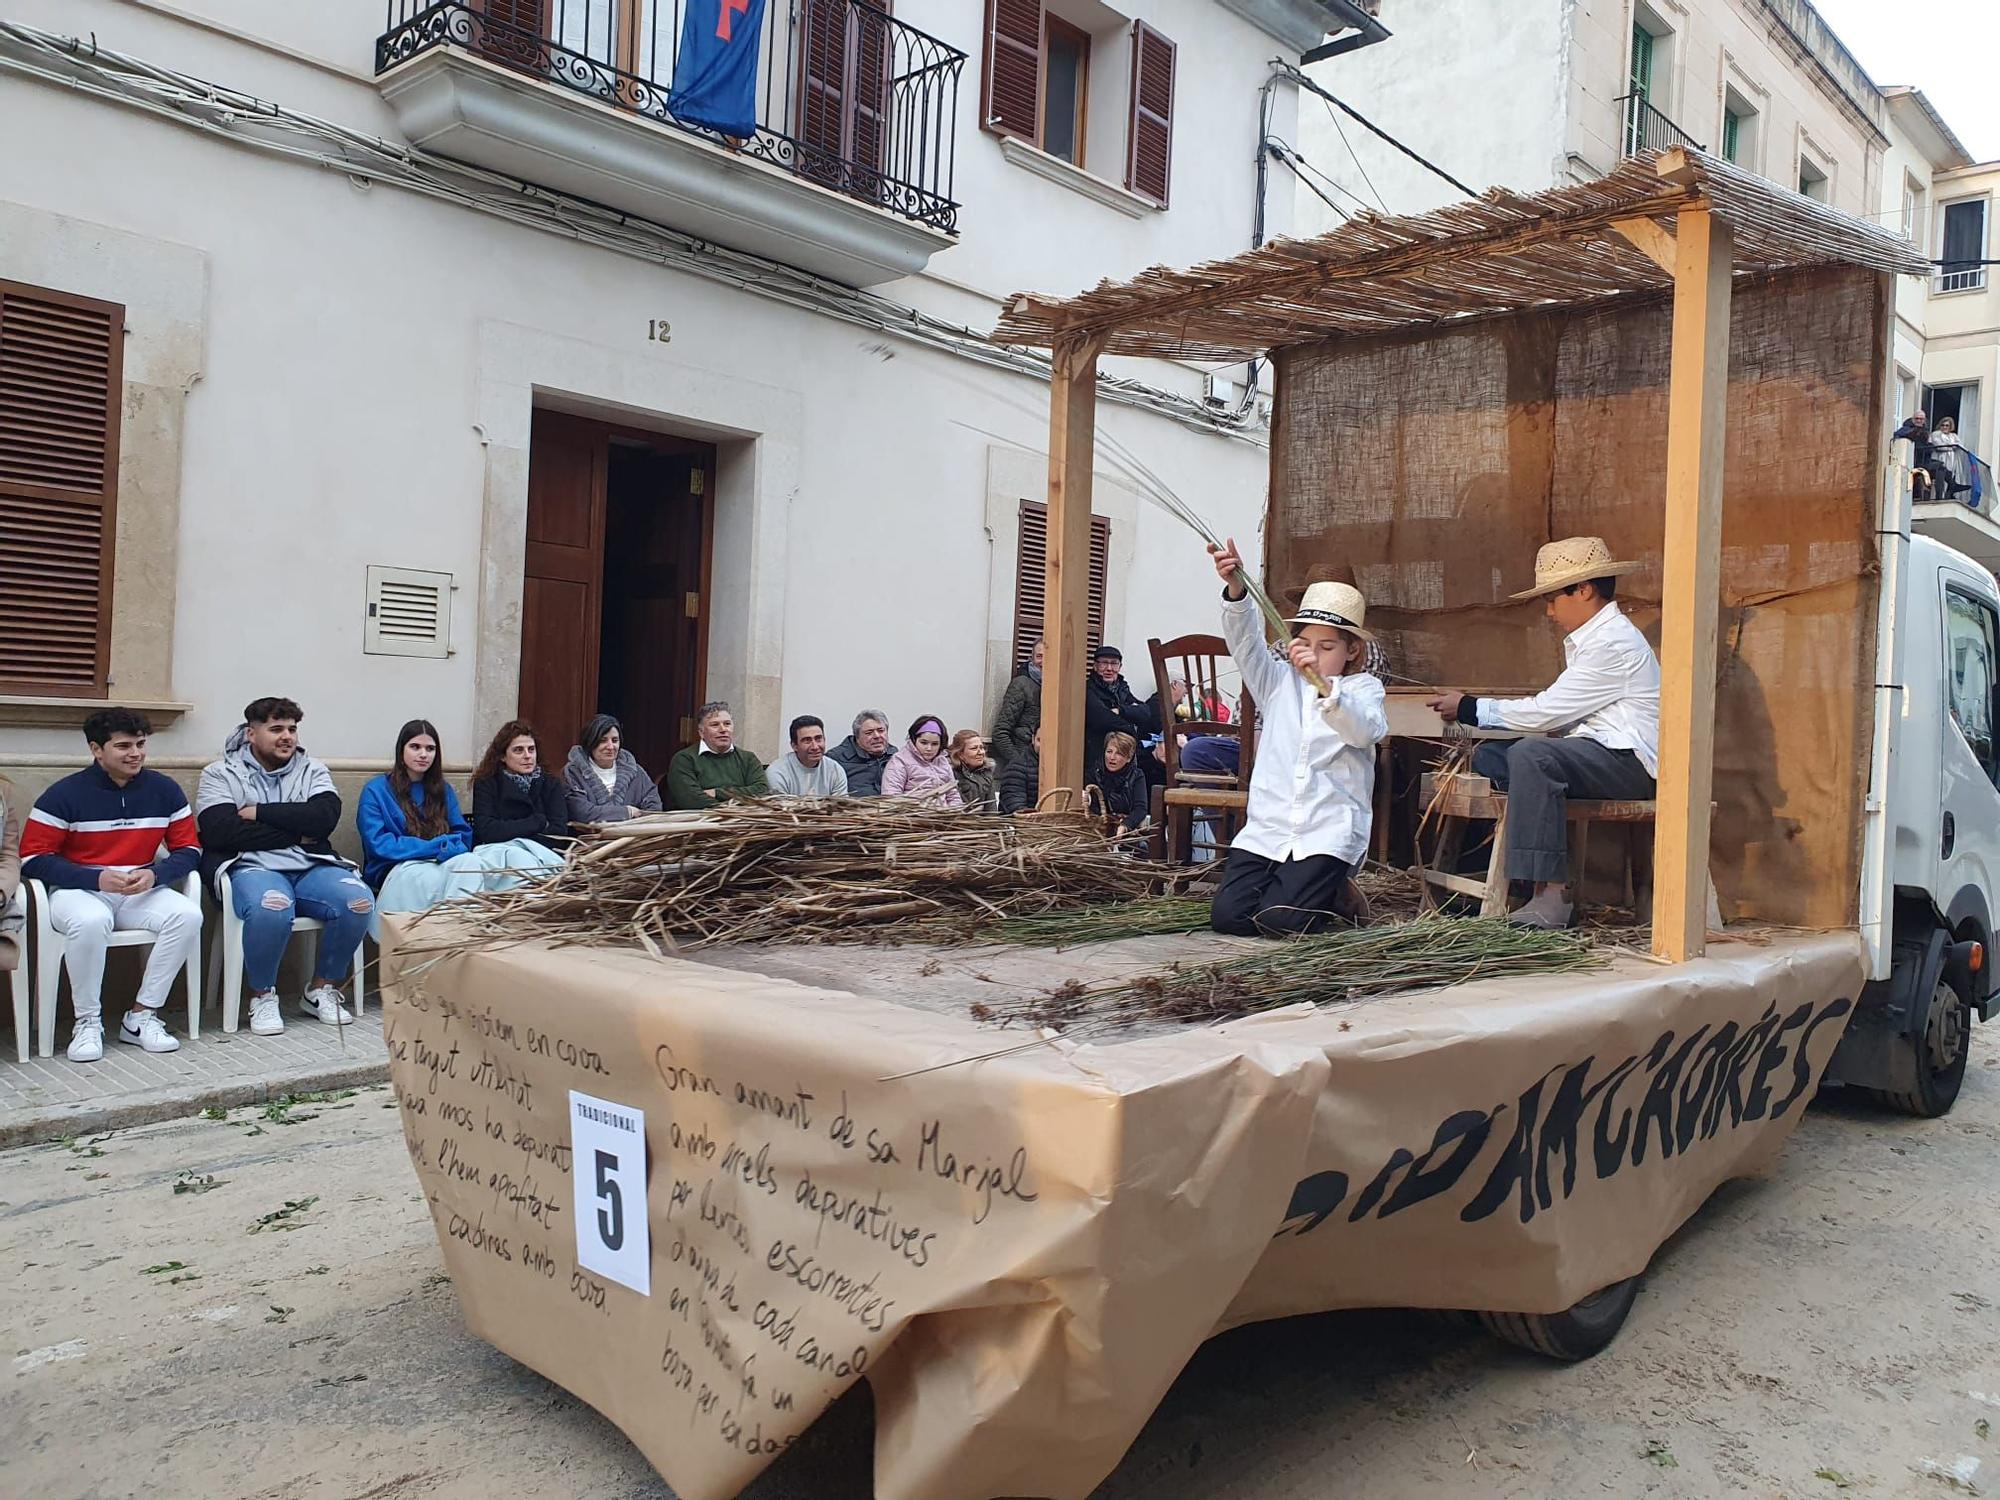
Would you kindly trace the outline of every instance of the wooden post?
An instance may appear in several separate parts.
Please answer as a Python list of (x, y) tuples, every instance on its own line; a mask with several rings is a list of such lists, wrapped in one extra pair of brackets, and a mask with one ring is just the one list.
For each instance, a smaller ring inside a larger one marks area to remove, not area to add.
[(1660, 643), (1662, 674), (1652, 945), (1655, 955), (1677, 963), (1703, 954), (1707, 929), (1715, 693), (1733, 239), (1729, 228), (1704, 205), (1677, 214), (1666, 464), (1666, 491)]
[(1097, 363), (1104, 342), (1102, 334), (1062, 338), (1053, 348), (1047, 508), (1044, 625), (1045, 655), (1041, 701), (1040, 793), (1044, 796), (1058, 787), (1076, 791), (1075, 807), (1082, 809), (1086, 661)]

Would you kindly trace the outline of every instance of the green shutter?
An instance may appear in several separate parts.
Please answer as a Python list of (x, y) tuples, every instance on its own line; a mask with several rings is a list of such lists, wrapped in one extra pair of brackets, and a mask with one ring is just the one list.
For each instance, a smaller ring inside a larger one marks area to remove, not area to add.
[(1739, 161), (1739, 137), (1741, 117), (1733, 111), (1725, 109), (1723, 123), (1722, 146), (1722, 154), (1725, 160), (1735, 164)]
[(1633, 31), (1630, 82), (1630, 91), (1643, 96), (1649, 95), (1652, 86), (1654, 36), (1641, 26), (1635, 25)]

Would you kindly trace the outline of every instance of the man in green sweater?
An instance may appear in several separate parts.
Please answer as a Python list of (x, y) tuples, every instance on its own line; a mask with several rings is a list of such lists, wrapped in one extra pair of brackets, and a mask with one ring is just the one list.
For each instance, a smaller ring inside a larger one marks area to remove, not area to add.
[(666, 782), (669, 805), (678, 810), (704, 810), (732, 797), (767, 795), (769, 790), (763, 765), (751, 752), (735, 746), (733, 717), (728, 703), (719, 701), (704, 704), (697, 713), (698, 742), (677, 752), (670, 762)]

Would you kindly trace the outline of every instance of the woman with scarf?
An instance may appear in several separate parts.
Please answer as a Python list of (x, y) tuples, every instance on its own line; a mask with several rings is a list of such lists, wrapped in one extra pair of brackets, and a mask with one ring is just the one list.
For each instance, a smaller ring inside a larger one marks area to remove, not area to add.
[(544, 845), (525, 839), (474, 845), (474, 835), (442, 770), (441, 742), (434, 724), (420, 719), (407, 722), (398, 732), (392, 770), (364, 786), (355, 815), (364, 853), (363, 878), (379, 892), (374, 914), (421, 912), (444, 900), (517, 884), (523, 873), (552, 868), (561, 861)]
[(999, 771), (988, 758), (984, 739), (976, 729), (962, 729), (953, 735), (948, 754), (963, 807), (969, 812), (991, 815), (999, 812)]
[(1040, 723), (1041, 676), (1045, 652), (1044, 642), (1037, 638), (1029, 656), (1006, 690), (996, 719), (992, 739), (995, 756), (1003, 768), (1021, 756), (1032, 754), (1032, 739)]
[(473, 777), (475, 847), (527, 838), (555, 851), (570, 843), (566, 794), (562, 781), (541, 768), (538, 737), (531, 724), (517, 719), (504, 724), (486, 751)]
[(960, 809), (963, 804), (950, 758), (942, 751), (949, 733), (936, 715), (921, 715), (910, 725), (907, 743), (895, 753), (882, 775), (882, 795), (886, 797), (905, 796), (917, 798), (935, 807)]

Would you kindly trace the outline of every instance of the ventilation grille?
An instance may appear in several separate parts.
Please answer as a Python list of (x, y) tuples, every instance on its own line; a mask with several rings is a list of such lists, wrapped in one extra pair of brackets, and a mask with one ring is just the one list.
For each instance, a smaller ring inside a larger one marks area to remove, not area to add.
[(371, 565), (367, 571), (367, 615), (364, 642), (364, 653), (439, 658), (449, 656), (450, 595), (453, 587), (450, 574)]

